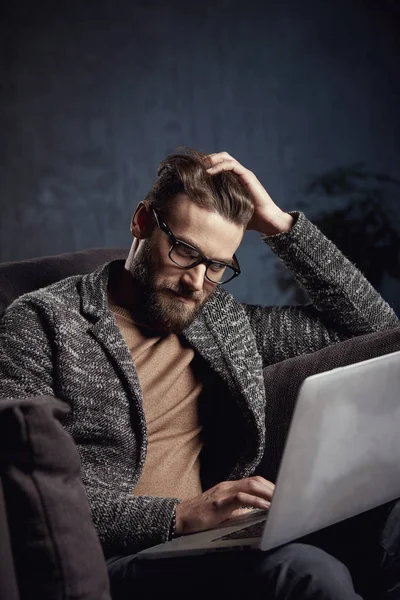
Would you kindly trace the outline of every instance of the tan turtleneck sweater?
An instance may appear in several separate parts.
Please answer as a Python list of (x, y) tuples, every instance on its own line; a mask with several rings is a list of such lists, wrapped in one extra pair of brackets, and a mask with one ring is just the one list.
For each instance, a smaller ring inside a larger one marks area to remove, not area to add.
[(129, 311), (110, 302), (110, 308), (113, 312), (118, 326), (127, 344), (134, 361), (143, 394), (143, 405), (148, 433), (148, 445), (144, 469), (133, 492), (136, 495), (189, 498), (201, 493), (199, 455), (202, 447), (198, 417), (197, 402), (202, 386), (201, 382), (196, 379), (191, 367), (194, 351), (184, 343), (178, 335), (170, 334), (165, 336), (157, 335), (145, 326), (135, 323)]

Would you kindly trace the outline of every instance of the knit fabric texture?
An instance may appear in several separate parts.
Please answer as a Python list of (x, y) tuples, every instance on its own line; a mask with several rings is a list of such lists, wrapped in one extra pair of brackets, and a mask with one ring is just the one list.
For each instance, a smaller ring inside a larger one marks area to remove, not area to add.
[[(7, 309), (0, 323), (0, 398), (18, 398), (51, 395), (67, 402), (72, 410), (63, 424), (75, 440), (80, 454), (82, 476), (95, 524), (106, 555), (132, 553), (147, 546), (167, 541), (173, 533), (177, 498), (134, 496), (132, 492), (143, 468), (146, 455), (147, 437), (141, 390), (134, 363), (107, 303), (107, 284), (111, 264), (107, 264), (88, 275), (70, 277), (40, 290), (22, 296)], [(300, 354), (313, 352), (335, 342), (371, 332), (385, 330), (399, 325), (396, 315), (353, 265), (300, 213), (293, 213), (295, 221), (292, 231), (262, 238), (293, 272), (312, 300), (310, 306), (268, 307), (240, 304), (223, 287), (217, 287), (198, 317), (183, 333), (202, 362), (206, 379), (213, 380), (220, 391), (211, 406), (207, 406), (210, 435), (203, 449), (214, 467), (207, 477), (207, 485), (251, 475), (261, 460), (265, 444), (265, 397), (263, 367)]]

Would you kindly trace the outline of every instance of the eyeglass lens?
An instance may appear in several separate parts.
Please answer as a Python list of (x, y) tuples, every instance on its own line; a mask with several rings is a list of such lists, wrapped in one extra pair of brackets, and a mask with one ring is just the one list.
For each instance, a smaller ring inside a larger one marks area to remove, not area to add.
[[(196, 263), (201, 256), (196, 250), (178, 243), (170, 249), (170, 257), (173, 262), (179, 266), (186, 268), (196, 264)], [(215, 283), (224, 283), (230, 280), (235, 274), (235, 270), (226, 265), (216, 262), (208, 266), (206, 272), (208, 278)]]

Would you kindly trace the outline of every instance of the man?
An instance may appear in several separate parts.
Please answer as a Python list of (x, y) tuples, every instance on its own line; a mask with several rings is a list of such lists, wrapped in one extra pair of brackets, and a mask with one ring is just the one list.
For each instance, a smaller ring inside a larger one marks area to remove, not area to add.
[[(215, 588), (228, 590), (233, 571), (252, 576), (249, 596), (276, 599), (357, 598), (349, 572), (341, 562), (312, 544), (292, 544), (263, 555), (184, 561), (143, 567), (133, 558), (136, 550), (182, 535), (218, 525), (244, 507), (268, 509), (274, 487), (270, 481), (252, 476), (262, 456), (265, 440), (263, 366), (355, 336), (399, 326), (397, 316), (350, 262), (300, 213), (284, 213), (272, 200), (255, 176), (225, 152), (206, 156), (194, 151), (169, 157), (160, 166), (157, 180), (146, 199), (137, 208), (130, 224), (134, 241), (125, 265), (117, 262), (103, 266), (90, 275), (73, 277), (23, 297), (10, 306), (2, 321), (0, 331), (0, 390), (2, 398), (50, 394), (68, 402), (72, 410), (65, 424), (81, 451), (82, 475), (94, 519), (109, 565), (115, 597), (140, 593), (155, 594), (154, 574), (162, 573), (166, 595), (186, 596), (191, 582), (199, 589), (208, 576)], [(247, 229), (254, 229), (293, 272), (312, 298), (313, 306), (274, 308), (238, 304), (222, 286), (241, 272), (235, 253)], [(236, 581), (228, 594), (243, 597)], [(397, 588), (392, 598), (400, 598), (399, 582), (386, 584)]]

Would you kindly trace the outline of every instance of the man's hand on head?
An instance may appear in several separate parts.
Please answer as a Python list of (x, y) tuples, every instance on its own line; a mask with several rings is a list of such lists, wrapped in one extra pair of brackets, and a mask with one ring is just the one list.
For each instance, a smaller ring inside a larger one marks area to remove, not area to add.
[(208, 155), (212, 162), (212, 167), (206, 169), (210, 175), (215, 175), (223, 171), (232, 171), (239, 175), (251, 194), (253, 200), (254, 210), (254, 214), (247, 227), (248, 230), (254, 230), (262, 234), (271, 235), (290, 231), (293, 224), (293, 217), (279, 208), (273, 201), (265, 189), (252, 171), (248, 170), (226, 152), (220, 152)]
[(184, 535), (216, 527), (228, 519), (235, 516), (238, 510), (244, 507), (256, 508), (268, 511), (275, 486), (261, 476), (255, 476), (241, 480), (224, 482), (216, 485), (200, 495), (180, 503), (176, 507), (176, 535)]

